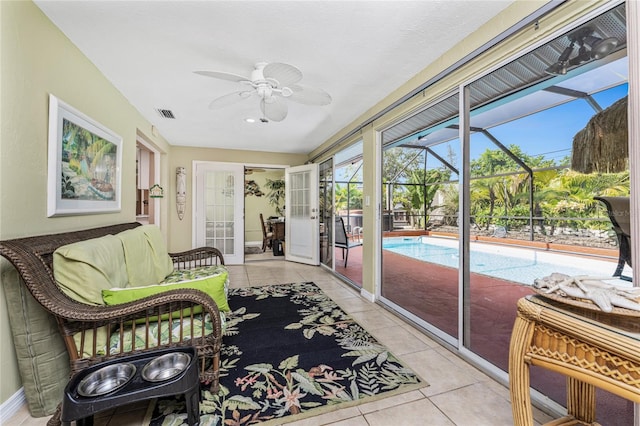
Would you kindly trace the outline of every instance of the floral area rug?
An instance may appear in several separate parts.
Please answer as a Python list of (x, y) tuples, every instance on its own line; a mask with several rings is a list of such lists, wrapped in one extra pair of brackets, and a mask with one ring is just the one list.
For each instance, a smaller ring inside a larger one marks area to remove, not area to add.
[[(229, 290), (229, 303), (233, 311), (227, 315), (227, 328), (222, 342), (220, 392), (215, 395), (203, 388), (200, 406), (200, 425), (245, 425), (263, 422), (282, 423), (398, 393), (427, 386), (416, 374), (406, 367), (347, 314), (312, 282)], [(176, 426), (186, 424), (186, 410), (181, 396), (157, 400), (149, 424)]]

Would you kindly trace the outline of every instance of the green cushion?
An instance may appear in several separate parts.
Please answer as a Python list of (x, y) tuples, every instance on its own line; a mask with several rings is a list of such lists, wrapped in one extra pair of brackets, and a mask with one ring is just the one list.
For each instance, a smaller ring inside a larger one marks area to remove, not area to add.
[(157, 283), (161, 281), (173, 271), (173, 264), (167, 250), (162, 236), (158, 227), (154, 225), (144, 225), (136, 228), (124, 231), (116, 235), (121, 241), (123, 247), (129, 286), (144, 286)]
[(228, 277), (227, 270), (221, 273), (216, 275), (184, 281), (165, 283), (139, 287), (115, 288), (102, 290), (102, 296), (105, 304), (110, 305), (125, 303), (129, 302), (170, 290), (179, 289), (198, 289), (210, 295), (215, 301), (220, 311), (230, 311), (225, 291), (225, 287)]
[[(85, 333), (85, 339), (84, 346), (81, 352), (82, 332), (75, 333), (73, 337), (80, 358), (90, 358), (94, 356), (93, 352), (93, 330), (87, 330)], [(106, 355), (105, 348), (109, 340), (110, 330), (108, 326), (98, 327), (96, 331), (96, 353), (99, 355)]]
[[(40, 305), (31, 294), (15, 269), (11, 268), (2, 269), (1, 279), (12, 335), (4, 336), (3, 345), (14, 346), (16, 354), (18, 367), (29, 411), (33, 417), (50, 416), (55, 412), (64, 392), (64, 388), (69, 379), (69, 357), (55, 318)], [(10, 365), (8, 360), (2, 359), (3, 369)], [(1, 309), (5, 309), (3, 302)]]
[[(202, 315), (195, 315), (193, 319), (189, 318), (183, 318), (183, 336), (178, 335), (180, 329), (178, 320), (164, 321), (160, 322), (160, 334), (158, 334), (158, 322), (150, 323), (149, 327), (136, 327), (134, 332), (129, 326), (122, 334), (118, 331), (112, 333), (110, 341), (110, 353), (116, 353), (122, 350), (127, 352), (132, 350), (132, 345), (135, 340), (135, 349), (145, 348), (148, 343), (150, 348), (156, 347), (160, 344), (167, 344), (171, 341), (173, 342), (180, 341), (180, 338), (186, 340), (191, 338), (191, 330), (196, 337), (201, 335), (204, 327), (204, 334), (209, 336), (213, 331), (213, 324), (208, 314), (203, 320)], [(225, 324), (225, 318), (223, 313), (221, 312), (222, 329), (224, 330)]]
[(127, 286), (128, 281), (123, 248), (120, 239), (112, 235), (78, 242), (59, 247), (53, 254), (53, 268), (54, 276), (62, 291), (70, 297), (81, 302), (93, 305), (104, 305), (101, 291), (110, 288)]

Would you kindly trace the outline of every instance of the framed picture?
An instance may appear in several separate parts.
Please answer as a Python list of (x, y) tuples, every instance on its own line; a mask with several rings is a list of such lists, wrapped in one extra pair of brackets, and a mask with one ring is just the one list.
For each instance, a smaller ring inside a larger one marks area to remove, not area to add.
[(49, 106), (48, 177), (48, 217), (55, 216), (117, 212), (121, 210), (121, 182), (122, 138), (97, 122), (50, 94)]

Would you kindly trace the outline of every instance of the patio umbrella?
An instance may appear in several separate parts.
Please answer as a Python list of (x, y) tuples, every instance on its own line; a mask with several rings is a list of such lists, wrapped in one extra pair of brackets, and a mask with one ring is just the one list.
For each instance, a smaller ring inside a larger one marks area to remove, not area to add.
[(628, 145), (627, 97), (626, 96), (604, 110), (595, 114), (589, 121), (585, 127), (574, 136), (573, 141), (571, 168), (576, 171), (583, 173), (613, 173), (627, 170), (629, 154)]

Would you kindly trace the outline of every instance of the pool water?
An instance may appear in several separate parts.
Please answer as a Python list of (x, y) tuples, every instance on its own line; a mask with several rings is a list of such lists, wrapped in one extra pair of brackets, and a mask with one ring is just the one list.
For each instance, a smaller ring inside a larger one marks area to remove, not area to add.
[[(531, 285), (535, 279), (547, 276), (554, 272), (560, 272), (571, 276), (584, 275), (599, 277), (610, 277), (615, 269), (616, 263), (595, 258), (588, 258), (522, 248), (475, 243), (471, 243), (470, 268), (471, 272), (482, 274), (524, 284)], [(459, 267), (458, 241), (424, 236), (405, 238), (401, 237), (385, 238), (383, 242), (383, 249), (424, 261), (456, 268)]]

